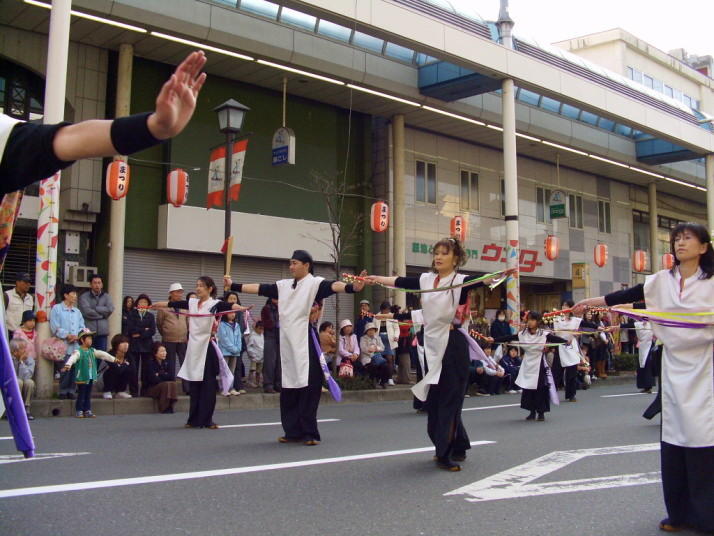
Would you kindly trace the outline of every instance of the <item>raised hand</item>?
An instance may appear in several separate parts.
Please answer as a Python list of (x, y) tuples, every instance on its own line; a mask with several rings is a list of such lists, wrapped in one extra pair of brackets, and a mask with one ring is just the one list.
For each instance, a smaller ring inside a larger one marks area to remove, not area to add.
[(364, 288), (366, 283), (364, 279), (362, 279), (368, 275), (368, 273), (366, 270), (362, 270), (359, 275), (359, 279), (356, 279), (353, 283), (353, 287), (356, 292), (360, 292)]

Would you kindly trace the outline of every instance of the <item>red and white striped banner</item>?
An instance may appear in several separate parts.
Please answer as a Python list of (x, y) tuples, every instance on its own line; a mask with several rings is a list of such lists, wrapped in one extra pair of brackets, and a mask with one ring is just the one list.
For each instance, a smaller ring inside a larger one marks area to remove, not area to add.
[[(215, 206), (222, 207), (224, 203), (223, 199), (224, 195), (224, 175), (226, 148), (223, 146), (213, 150), (210, 156), (207, 203), (207, 209)], [(230, 198), (234, 201), (238, 201), (241, 185), (243, 167), (247, 150), (248, 140), (244, 139), (234, 143), (231, 163)]]

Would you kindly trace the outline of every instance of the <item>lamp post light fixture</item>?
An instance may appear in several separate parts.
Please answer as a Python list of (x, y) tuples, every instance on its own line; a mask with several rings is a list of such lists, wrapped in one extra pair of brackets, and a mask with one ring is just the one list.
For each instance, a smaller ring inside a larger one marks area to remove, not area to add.
[(230, 185), (232, 173), (232, 153), (233, 145), (236, 135), (242, 129), (246, 114), (251, 109), (233, 99), (230, 99), (213, 109), (218, 115), (219, 128), (220, 132), (224, 133), (226, 137), (224, 175), (224, 200), (225, 222), (225, 240), (227, 241), (231, 234), (231, 217), (230, 194)]

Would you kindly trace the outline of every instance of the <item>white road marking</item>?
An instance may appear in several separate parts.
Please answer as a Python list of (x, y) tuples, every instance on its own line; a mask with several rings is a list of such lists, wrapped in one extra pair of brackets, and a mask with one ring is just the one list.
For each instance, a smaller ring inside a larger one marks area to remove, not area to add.
[(636, 392), (638, 393), (627, 393), (623, 394), (607, 395), (601, 395), (601, 398), (613, 398), (620, 397), (633, 396), (646, 395), (648, 394), (652, 395), (656, 395), (657, 393), (658, 392), (646, 393)]
[[(434, 446), (392, 451), (377, 452), (321, 459), (242, 467), (161, 475), (157, 475), (118, 479), (63, 484), (0, 490), (0, 499), (13, 497), (105, 488), (143, 484), (186, 480), (240, 474), (305, 467), (328, 464), (404, 455), (427, 452), (433, 452)], [(496, 441), (475, 441), (470, 444), (476, 446), (494, 444)]]
[(535, 484), (529, 483), (588, 456), (600, 456), (617, 454), (656, 451), (660, 449), (660, 443), (645, 444), (563, 451), (556, 451), (494, 475), (444, 494), (447, 495), (467, 495), (466, 501), (476, 502), (582, 491), (587, 491), (617, 487), (643, 485), (660, 482), (660, 472), (653, 472), (621, 475)]
[[(220, 425), (218, 429), (229, 428), (255, 427), (268, 426), (281, 425), (281, 422), (271, 422), (267, 423), (256, 423), (242, 424), (224, 425)], [(329, 418), (331, 419), (318, 419), (317, 421), (318, 423), (333, 422), (337, 422), (341, 419), (335, 419)]]
[(9, 440), (13, 439), (13, 436), (2, 436), (1, 438), (0, 436), (0, 440)]
[(498, 405), (479, 407), (467, 408), (463, 408), (462, 411), (474, 411), (481, 410), (494, 409), (501, 408), (514, 407), (518, 407), (521, 405), (519, 404), (507, 404), (503, 405)]
[(25, 458), (23, 454), (4, 455), (0, 455), (0, 464), (6, 464), (20, 462), (33, 461), (56, 458), (73, 456), (91, 454), (88, 452), (76, 452), (74, 453), (43, 453), (37, 454), (33, 457), (29, 458)]

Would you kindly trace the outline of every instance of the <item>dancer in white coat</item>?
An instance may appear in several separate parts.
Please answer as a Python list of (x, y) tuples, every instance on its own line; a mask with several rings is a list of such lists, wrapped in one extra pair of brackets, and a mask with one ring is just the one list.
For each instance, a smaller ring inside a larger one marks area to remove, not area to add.
[[(568, 341), (557, 348), (559, 364), (562, 369), (563, 381), (565, 388), (565, 399), (571, 402), (576, 402), (577, 380), (577, 367), (583, 358), (580, 349), (578, 334), (571, 333), (579, 329), (582, 319), (569, 313), (563, 318), (555, 318), (553, 325), (555, 330), (555, 334)], [(574, 301), (566, 300), (562, 305), (562, 310), (571, 309), (574, 305)]]
[[(661, 458), (663, 492), (668, 517), (660, 522), (660, 529), (667, 531), (679, 531), (687, 525), (703, 531), (714, 531), (714, 480), (711, 469), (714, 465), (714, 325), (714, 316), (698, 316), (695, 321), (711, 323), (696, 329), (665, 326), (652, 320), (652, 331), (663, 344), (661, 383), (662, 404)], [(644, 300), (649, 311), (697, 313), (712, 311), (714, 303), (714, 257), (709, 230), (697, 223), (681, 223), (673, 229), (670, 237), (671, 251), (675, 257), (675, 266), (670, 270), (662, 270), (647, 277), (645, 283), (602, 297), (585, 300), (576, 305), (576, 310), (581, 310), (588, 306), (616, 305)]]
[(654, 383), (654, 372), (653, 356), (652, 352), (654, 344), (652, 327), (650, 322), (646, 321), (637, 321), (634, 322), (638, 344), (638, 366), (636, 380), (636, 386), (643, 392), (650, 393)]

